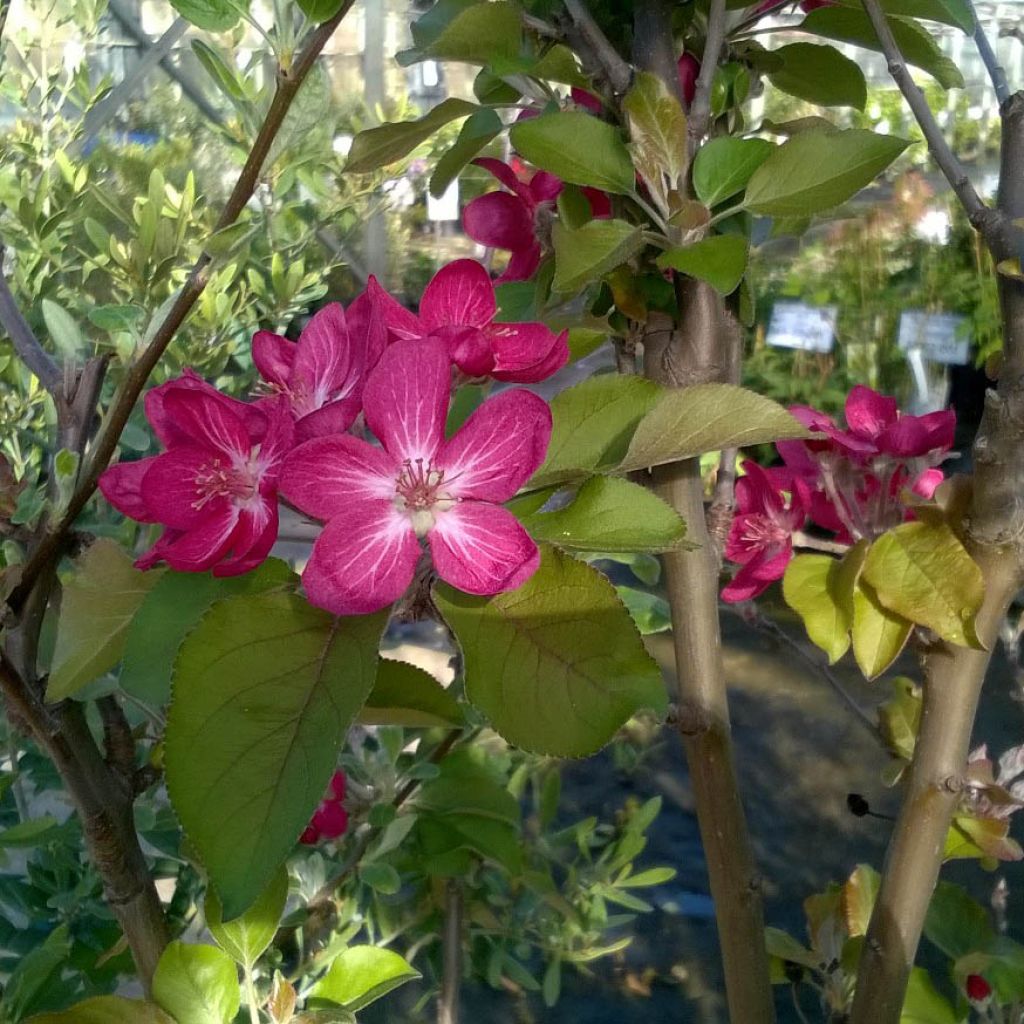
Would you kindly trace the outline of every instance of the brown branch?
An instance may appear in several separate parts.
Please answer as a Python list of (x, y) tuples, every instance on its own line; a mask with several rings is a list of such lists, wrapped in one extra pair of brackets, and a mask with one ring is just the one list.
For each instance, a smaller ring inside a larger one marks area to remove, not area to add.
[(18, 357), (37, 378), (45, 390), (56, 397), (63, 382), (63, 372), (35, 336), (20, 310), (3, 272), (4, 246), (0, 243), (0, 323), (11, 339)]
[(990, 78), (998, 102), (1000, 106), (1010, 98), (1010, 92), (1004, 68), (1000, 63), (981, 22), (974, 4), (972, 0), (965, 0), (965, 4), (972, 14), (975, 26), (973, 36), (981, 58)]
[(608, 82), (614, 95), (621, 96), (628, 90), (632, 79), (632, 71), (629, 65), (620, 55), (593, 18), (584, 0), (563, 0), (573, 26), (571, 41), (583, 57), (589, 56), (590, 71), (599, 71)]
[(725, 545), (735, 512), (735, 497), (737, 448), (729, 448), (721, 451), (711, 503), (706, 514), (707, 528), (716, 557), (717, 562), (720, 568)]
[(725, 43), (727, 12), (727, 0), (711, 0), (707, 18), (707, 27), (700, 71), (696, 80), (694, 97), (690, 107), (688, 126), (689, 149), (691, 158), (695, 154), (708, 130), (711, 114), (711, 97), (713, 81)]
[[(205, 250), (198, 259), (173, 305), (146, 348), (128, 370), (107, 412), (80, 478), (80, 482), (65, 511), (57, 523), (51, 525), (25, 563), (20, 582), (7, 600), (16, 612), (36, 578), (59, 558), (73, 523), (95, 491), (100, 476), (109, 464), (128, 419), (153, 370), (206, 287), (211, 256)], [(215, 226), (215, 233), (234, 223), (254, 193), (264, 163), (298, 92), (326, 43), (355, 1), (347, 0), (336, 14), (311, 32), (292, 65), (279, 68), (275, 94), (246, 162)]]
[(445, 888), (444, 921), (442, 937), (442, 952), (443, 968), (441, 989), (438, 1000), (437, 1024), (460, 1024), (460, 991), (462, 979), (463, 925), (463, 894), (461, 882), (457, 879), (449, 879)]

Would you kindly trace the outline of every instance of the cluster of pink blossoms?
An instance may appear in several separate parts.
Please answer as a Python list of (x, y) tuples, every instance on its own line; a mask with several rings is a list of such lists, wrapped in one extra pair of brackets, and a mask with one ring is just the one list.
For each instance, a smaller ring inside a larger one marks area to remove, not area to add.
[(324, 839), (336, 839), (344, 834), (348, 827), (348, 814), (343, 804), (346, 793), (346, 778), (343, 772), (336, 770), (331, 779), (326, 792), (307, 826), (299, 837), (299, 841), (306, 845), (314, 845)]
[(826, 436), (817, 440), (776, 442), (784, 466), (765, 469), (750, 461), (743, 463), (744, 475), (736, 484), (736, 513), (726, 544), (725, 557), (742, 567), (721, 593), (724, 601), (737, 602), (754, 598), (782, 576), (793, 554), (793, 535), (809, 522), (833, 534), (836, 542), (851, 545), (861, 539), (874, 537), (914, 516), (906, 495), (929, 500), (944, 477), (938, 466), (945, 458), (954, 441), (955, 414), (948, 410), (920, 416), (900, 415), (896, 400), (859, 385), (852, 389), (845, 404), (846, 428), (839, 427), (830, 417), (810, 407), (796, 406), (789, 410), (808, 428)]
[(414, 578), (425, 538), (437, 573), (456, 588), (479, 595), (516, 588), (532, 574), (540, 560), (536, 544), (502, 503), (510, 499), (544, 460), (551, 432), (551, 413), (543, 399), (523, 389), (508, 390), (485, 401), (450, 439), (445, 437), (454, 367), (468, 378), (490, 377), (511, 382), (538, 382), (558, 370), (568, 359), (566, 333), (555, 334), (539, 323), (497, 324), (494, 288), (485, 270), (475, 261), (461, 260), (442, 268), (425, 289), (418, 317), (405, 309), (372, 278), (365, 292), (345, 310), (335, 303), (317, 312), (296, 342), (262, 331), (253, 339), (253, 358), (265, 384), (264, 395), (250, 404), (227, 397), (190, 371), (146, 394), (146, 414), (165, 452), (109, 468), (99, 484), (109, 503), (136, 521), (163, 525), (161, 538), (136, 563), (143, 569), (162, 561), (178, 571), (207, 571), (222, 577), (252, 570), (267, 557), (278, 533), (278, 493), (304, 513), (325, 522), (302, 577), (309, 601), (336, 614), (370, 613), (400, 598)]

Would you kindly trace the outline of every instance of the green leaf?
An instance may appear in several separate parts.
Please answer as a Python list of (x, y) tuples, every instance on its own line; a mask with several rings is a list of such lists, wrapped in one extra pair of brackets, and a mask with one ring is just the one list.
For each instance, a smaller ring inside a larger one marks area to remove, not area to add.
[(297, 0), (298, 5), (303, 12), (313, 23), (320, 23), (330, 20), (340, 8), (343, 0)]
[(693, 185), (697, 196), (705, 206), (710, 207), (732, 197), (745, 188), (752, 174), (778, 147), (764, 139), (742, 139), (730, 137), (719, 137), (709, 141), (698, 151), (693, 164)]
[(358, 718), (363, 725), (397, 725), (412, 727), (456, 726), (462, 724), (463, 718), (458, 702), (435, 678), (421, 669), (401, 661), (383, 658), (379, 662), (375, 684)]
[(184, 642), (175, 663), (172, 699), (166, 733), (165, 765), (168, 790), (176, 812), (218, 892), (228, 920), (242, 914), (265, 889), (322, 798), (348, 728), (372, 688), (376, 672), (378, 644), (388, 613), (335, 619), (295, 595), (272, 593), (237, 597), (217, 603)]
[(922, 696), (920, 688), (915, 685), (912, 680), (905, 677), (897, 677), (892, 680), (893, 697), (879, 705), (877, 710), (880, 731), (891, 753), (896, 757), (908, 762), (911, 760), (916, 744), (922, 709)]
[[(887, 15), (897, 15), (938, 22), (960, 28), (967, 34), (972, 34), (974, 30), (974, 20), (970, 4), (963, 0), (881, 0), (880, 6)], [(862, 10), (859, 0), (835, 0), (840, 6), (851, 7)]]
[(588, 551), (665, 551), (675, 548), (685, 535), (686, 526), (676, 511), (646, 488), (622, 479), (596, 475), (582, 485), (571, 503), (551, 512), (538, 512), (526, 518), (524, 524), (535, 539), (546, 541), (564, 548)]
[(165, 949), (157, 965), (152, 982), (152, 996), (161, 1008), (179, 1021), (191, 1024), (227, 1024), (232, 1021), (240, 1006), (240, 991), (234, 962), (225, 952), (210, 945), (193, 945), (174, 940)]
[(236, 222), (210, 235), (205, 244), (205, 249), (210, 256), (224, 259), (240, 247), (257, 229), (255, 224), (247, 222)]
[(608, 330), (583, 327), (577, 327), (568, 329), (568, 345), (570, 353), (570, 361), (578, 360), (595, 351), (608, 340), (609, 334)]
[(643, 637), (671, 629), (671, 611), (668, 602), (661, 596), (626, 586), (616, 586), (616, 592), (626, 607), (637, 629)]
[(214, 82), (229, 99), (235, 102), (246, 102), (246, 93), (236, 74), (218, 50), (199, 39), (192, 39), (191, 46), (196, 57)]
[[(465, 6), (461, 4), (446, 4), (441, 12), (432, 12), (413, 23), (413, 37), (417, 48), (399, 52), (396, 57), (401, 65), (407, 65), (428, 59), (469, 63), (482, 65), (519, 57), (522, 33), (520, 16), (515, 6), (502, 0)], [(453, 17), (448, 12), (456, 12)]]
[(174, 1020), (155, 1004), (114, 996), (102, 996), (85, 1000), (64, 1011), (38, 1015), (31, 1018), (27, 1024), (175, 1024)]
[(443, 126), (451, 121), (467, 117), (480, 109), (477, 105), (461, 99), (451, 97), (443, 101), (419, 119), (405, 122), (388, 123), (360, 132), (355, 136), (344, 169), (345, 173), (368, 173), (399, 160), (406, 156)]
[(819, 968), (820, 956), (805, 947), (788, 933), (780, 929), (770, 926), (765, 928), (765, 946), (770, 956), (776, 957), (782, 960), (815, 969)]
[(134, 305), (102, 305), (90, 310), (88, 316), (91, 323), (100, 328), (109, 332), (128, 331), (134, 330), (145, 311), (142, 307)]
[(667, 700), (659, 669), (644, 647), (630, 618), (605, 576), (557, 549), (543, 546), (541, 565), (532, 578), (516, 590), (486, 598), (464, 594), (442, 584), (435, 591), (440, 611), (454, 631), (465, 658), (466, 694), (507, 741), (528, 750), (558, 756), (586, 756), (603, 746), (637, 709), (650, 708), (664, 714)]
[(948, 882), (940, 881), (931, 899), (924, 927), (924, 935), (949, 958), (955, 960), (972, 952), (986, 951), (996, 938), (989, 911), (978, 903), (960, 886)]
[(630, 135), (634, 166), (649, 185), (662, 194), (661, 175), (667, 177), (670, 188), (675, 188), (685, 171), (687, 139), (687, 123), (685, 114), (678, 100), (656, 74), (638, 70), (622, 104)]
[(872, 586), (881, 604), (892, 612), (932, 630), (950, 643), (982, 649), (976, 630), (976, 618), (984, 597), (984, 581), (981, 571), (950, 528), (946, 524), (917, 521), (899, 526), (886, 532), (873, 543), (867, 555), (863, 570), (863, 579)]
[(357, 1011), (409, 981), (422, 976), (398, 954), (389, 949), (370, 946), (353, 946), (343, 951), (333, 962), (328, 972), (310, 991), (313, 998), (331, 1001), (353, 1012)]
[[(887, 19), (898, 47), (907, 62), (920, 68), (930, 74), (946, 89), (963, 87), (964, 80), (955, 63), (942, 52), (934, 36), (914, 21), (906, 17), (890, 16)], [(794, 29), (831, 39), (854, 44), (881, 53), (881, 46), (872, 24), (863, 10), (839, 6), (812, 10)]]
[(880, 876), (874, 868), (866, 864), (858, 864), (842, 887), (842, 911), (847, 931), (851, 937), (866, 936), (880, 884)]
[(292, 587), (298, 579), (285, 562), (273, 557), (251, 572), (238, 576), (222, 578), (207, 574), (165, 571), (148, 594), (129, 625), (123, 653), (119, 684), (126, 692), (156, 706), (166, 703), (170, 696), (171, 678), (175, 658), (183, 640), (195, 627), (209, 607), (217, 601), (230, 597)]
[(722, 295), (727, 295), (734, 291), (739, 284), (746, 269), (748, 242), (746, 238), (738, 235), (715, 235), (698, 241), (690, 245), (671, 249), (661, 254), (655, 262), (660, 269), (672, 269), (707, 282)]
[(634, 190), (635, 172), (629, 154), (616, 127), (581, 111), (569, 111), (548, 114), (516, 122), (510, 130), (511, 143), (524, 159), (570, 183), (596, 187), (616, 194), (629, 194)]
[(839, 598), (838, 592), (841, 564), (839, 560), (826, 555), (803, 554), (795, 556), (787, 567), (783, 580), (783, 593), (786, 603), (801, 616), (810, 639), (828, 655), (830, 664), (835, 663), (849, 649), (852, 620), (852, 604)]
[(807, 43), (793, 43), (771, 52), (782, 61), (781, 69), (768, 72), (768, 77), (774, 86), (786, 93), (822, 106), (849, 106), (863, 111), (867, 97), (867, 89), (864, 74), (859, 65), (832, 46)]
[(401, 879), (396, 869), (389, 864), (377, 863), (369, 863), (361, 865), (358, 869), (358, 875), (362, 882), (383, 895), (393, 895), (399, 892), (401, 888)]
[(37, 846), (46, 835), (59, 826), (56, 819), (48, 815), (44, 815), (38, 818), (24, 820), (0, 831), (0, 848), (20, 848)]
[(456, 141), (438, 161), (429, 183), (430, 194), (436, 197), (441, 196), (471, 160), (502, 131), (504, 124), (493, 109), (480, 109), (473, 113), (464, 123)]
[(618, 219), (592, 220), (574, 230), (565, 227), (560, 220), (554, 222), (552, 240), (555, 253), (556, 267), (552, 287), (555, 292), (572, 295), (589, 282), (600, 278), (611, 270), (635, 256), (644, 246), (641, 227)]
[(55, 701), (71, 696), (87, 684), (116, 665), (121, 657), (129, 624), (148, 593), (161, 577), (161, 570), (145, 572), (133, 568), (131, 556), (114, 541), (101, 538), (92, 544), (80, 558), (75, 574), (64, 586), (52, 668), (47, 687), (46, 700)]
[(41, 305), (44, 322), (51, 340), (60, 354), (65, 358), (72, 359), (78, 358), (86, 347), (87, 343), (74, 319), (61, 305), (48, 298), (42, 298)]
[(814, 214), (834, 208), (849, 199), (875, 179), (910, 144), (905, 140), (860, 129), (830, 131), (808, 131), (792, 137), (776, 150), (754, 173), (748, 182), (743, 206), (753, 213), (781, 217), (796, 217)]
[(887, 669), (901, 652), (910, 634), (913, 623), (890, 611), (880, 603), (873, 589), (861, 579), (856, 585), (853, 596), (852, 646), (856, 662), (867, 679), (873, 679)]
[(220, 900), (213, 886), (207, 888), (204, 909), (207, 926), (217, 944), (238, 963), (250, 969), (272, 942), (283, 914), (288, 895), (289, 881), (287, 869), (282, 865), (261, 895), (242, 915), (224, 923)]
[(45, 939), (18, 957), (5, 982), (1, 1007), (8, 1019), (17, 1021), (30, 1011), (40, 998), (45, 996), (50, 988), (59, 985), (62, 972), (71, 958), (72, 946), (67, 923), (56, 926)]
[(900, 1018), (900, 1024), (959, 1024), (960, 1019), (949, 1003), (936, 989), (927, 971), (923, 968), (916, 967), (912, 969)]
[(632, 888), (656, 886), (670, 881), (675, 878), (677, 873), (675, 869), (668, 867), (659, 867), (650, 869), (634, 874), (627, 875), (625, 878), (617, 879), (615, 884), (622, 888)]
[(806, 428), (778, 403), (735, 385), (715, 383), (698, 385), (681, 389), (664, 389), (654, 407), (640, 422), (630, 442), (627, 453), (617, 468), (620, 473), (695, 457), (706, 452), (809, 436)]
[(221, 32), (231, 28), (241, 19), (243, 11), (248, 11), (249, 4), (244, 0), (233, 2), (229, 0), (171, 0), (171, 4), (180, 15), (197, 27), (212, 32)]
[(553, 429), (545, 461), (530, 480), (530, 489), (584, 476), (605, 466), (613, 466), (620, 461), (639, 422), (658, 400), (662, 390), (655, 383), (638, 376), (607, 374), (592, 377), (557, 394), (551, 402)]

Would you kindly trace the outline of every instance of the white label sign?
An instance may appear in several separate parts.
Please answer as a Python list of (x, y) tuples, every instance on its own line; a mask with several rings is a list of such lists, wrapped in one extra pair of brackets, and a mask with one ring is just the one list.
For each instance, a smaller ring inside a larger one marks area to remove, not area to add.
[(815, 307), (801, 302), (781, 301), (774, 305), (766, 338), (768, 345), (828, 354), (832, 350), (838, 309), (834, 306)]
[(966, 365), (969, 360), (970, 336), (964, 326), (965, 318), (957, 315), (929, 313), (918, 310), (907, 310), (902, 313), (899, 328), (898, 343), (902, 350), (920, 349), (928, 360), (949, 365)]

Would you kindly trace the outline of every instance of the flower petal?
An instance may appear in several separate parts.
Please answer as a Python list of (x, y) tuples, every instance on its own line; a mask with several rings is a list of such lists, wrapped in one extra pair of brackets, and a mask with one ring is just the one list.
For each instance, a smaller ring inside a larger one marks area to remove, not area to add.
[(528, 383), (540, 381), (550, 376), (568, 361), (569, 355), (566, 331), (556, 334), (540, 323), (493, 324), (489, 332), (495, 360), (494, 376), (500, 380)]
[[(230, 503), (223, 495), (204, 500), (204, 495), (197, 482), (197, 478), (216, 469), (217, 455), (204, 448), (194, 445), (179, 445), (156, 457), (141, 483), (141, 495), (154, 520), (177, 530), (188, 530), (209, 516), (211, 507), (220, 507)], [(219, 468), (226, 468), (226, 460), (220, 460)]]
[(451, 325), (486, 327), (494, 317), (497, 308), (493, 285), (485, 268), (477, 260), (461, 259), (448, 264), (440, 269), (426, 287), (420, 304), (420, 319), (429, 334), (433, 328)]
[(436, 338), (417, 341), (398, 341), (386, 349), (377, 367), (368, 378), (364, 388), (363, 403), (367, 424), (391, 456), (399, 461), (420, 459), (430, 461), (443, 439), (451, 388), (451, 364), (445, 345)]
[(845, 416), (848, 429), (863, 438), (874, 439), (887, 427), (895, 423), (898, 416), (898, 405), (894, 398), (882, 395), (870, 388), (863, 385), (857, 385), (850, 391), (845, 404)]
[(252, 354), (253, 360), (261, 376), (266, 381), (284, 388), (287, 384), (296, 352), (296, 344), (284, 337), (268, 331), (257, 331), (252, 340)]
[(576, 105), (583, 108), (592, 113), (600, 116), (603, 110), (603, 103), (595, 94), (587, 90), (574, 86), (570, 90), (571, 98)]
[(400, 598), (412, 581), (421, 550), (407, 517), (387, 499), (350, 499), (346, 511), (329, 522), (315, 542), (311, 557), (302, 575), (307, 598), (313, 604), (337, 615), (367, 614), (385, 607)]
[[(353, 377), (359, 373), (359, 367), (355, 365), (344, 310), (336, 301), (325, 306), (312, 317), (299, 338), (290, 383), (301, 386), (313, 408), (318, 408), (332, 393), (350, 394), (353, 387)], [(301, 412), (306, 413), (313, 410), (305, 407)]]
[(221, 560), (230, 548), (233, 533), (237, 525), (239, 513), (237, 507), (228, 502), (209, 504), (206, 517), (189, 529), (180, 533), (173, 531), (173, 540), (166, 533), (148, 555), (165, 562), (175, 571), (198, 572), (209, 570)]
[(889, 454), (902, 458), (913, 458), (922, 456), (934, 451), (948, 451), (953, 445), (956, 419), (954, 411), (946, 410), (919, 416), (904, 416), (884, 431), (879, 439), (879, 447)]
[(540, 243), (534, 240), (533, 244), (527, 248), (514, 251), (503, 273), (496, 279), (496, 283), (502, 283), (512, 281), (522, 281), (530, 279), (540, 264), (542, 253)]
[(551, 435), (552, 415), (547, 403), (537, 395), (523, 389), (512, 389), (488, 399), (472, 413), (461, 428), (440, 449), (433, 465), (445, 473), (445, 490), (455, 497), (501, 502), (510, 499), (544, 461)]
[(561, 192), (564, 186), (562, 180), (555, 175), (545, 171), (536, 171), (529, 183), (529, 192), (533, 201), (537, 205), (547, 202), (554, 202)]
[(279, 526), (278, 507), (275, 494), (269, 500), (265, 499), (253, 508), (243, 509), (230, 542), (229, 556), (213, 568), (213, 576), (225, 577), (243, 574), (256, 568), (266, 560), (277, 538)]
[(141, 488), (143, 479), (148, 471), (161, 456), (152, 456), (137, 461), (118, 463), (108, 468), (99, 478), (99, 489), (109, 503), (121, 513), (139, 522), (148, 523), (157, 521), (144, 499)]
[(770, 586), (771, 580), (757, 579), (749, 563), (740, 568), (733, 578), (722, 590), (720, 596), (725, 603), (735, 603), (750, 600), (759, 595)]
[(325, 521), (337, 516), (343, 516), (351, 502), (382, 499), (391, 501), (395, 494), (395, 485), (400, 469), (398, 462), (381, 449), (351, 435), (336, 435), (312, 439), (294, 449), (286, 458), (279, 482), (280, 493), (304, 513)]
[(741, 514), (780, 511), (784, 508), (784, 500), (768, 474), (758, 463), (746, 459), (741, 466), (745, 474), (737, 480), (735, 490), (737, 508)]
[(532, 218), (522, 199), (505, 192), (492, 192), (473, 199), (464, 209), (462, 218), (463, 228), (467, 235), (482, 245), (515, 251), (528, 248), (534, 243), (534, 232)]
[(320, 836), (331, 839), (340, 837), (347, 830), (348, 822), (348, 815), (346, 809), (337, 801), (323, 801), (311, 817), (311, 826), (317, 830)]
[(481, 167), (490, 173), (503, 185), (512, 192), (516, 191), (520, 181), (512, 167), (502, 161), (495, 158), (481, 157), (473, 160), (472, 164)]
[[(346, 316), (353, 353), (358, 353), (363, 376), (375, 367), (388, 342), (388, 332), (384, 311), (380, 302), (378, 293), (384, 291), (378, 287), (376, 291), (372, 291), (369, 286), (351, 303), (346, 311)], [(361, 393), (361, 380), (355, 394)], [(371, 280), (376, 284), (376, 279), (371, 276)]]
[(329, 402), (313, 412), (300, 418), (296, 423), (296, 438), (300, 442), (316, 437), (345, 433), (353, 423), (361, 410), (361, 399), (356, 396)]
[(591, 214), (594, 219), (606, 219), (612, 217), (612, 209), (611, 200), (608, 194), (596, 188), (589, 186), (584, 186), (581, 190), (587, 199), (591, 209)]
[(442, 579), (458, 589), (471, 594), (488, 595), (515, 589), (527, 580), (537, 569), (541, 557), (535, 543), (512, 513), (502, 507), (484, 502), (466, 501), (439, 516), (427, 537), (435, 568)]
[(166, 447), (181, 443), (193, 443), (193, 439), (187, 431), (183, 430), (171, 411), (167, 409), (167, 400), (172, 396), (201, 396), (210, 402), (215, 402), (240, 419), (254, 436), (254, 440), (260, 440), (257, 435), (262, 428), (263, 418), (258, 408), (223, 394), (190, 369), (185, 369), (181, 376), (152, 389), (145, 395), (144, 404), (147, 417), (159, 441)]
[(377, 315), (382, 317), (387, 329), (393, 339), (418, 339), (426, 335), (418, 317), (408, 310), (380, 285), (375, 276), (370, 275), (364, 294), (368, 296), (370, 302)]
[(163, 400), (164, 411), (174, 424), (181, 437), (174, 444), (191, 444), (230, 455), (241, 454), (248, 455), (253, 445), (253, 440), (242, 418), (232, 409), (204, 390), (183, 390), (170, 391)]
[(490, 340), (486, 332), (474, 327), (452, 327), (439, 329), (437, 335), (446, 343), (450, 359), (461, 370), (470, 377), (481, 377), (489, 374), (494, 370), (495, 362)]

